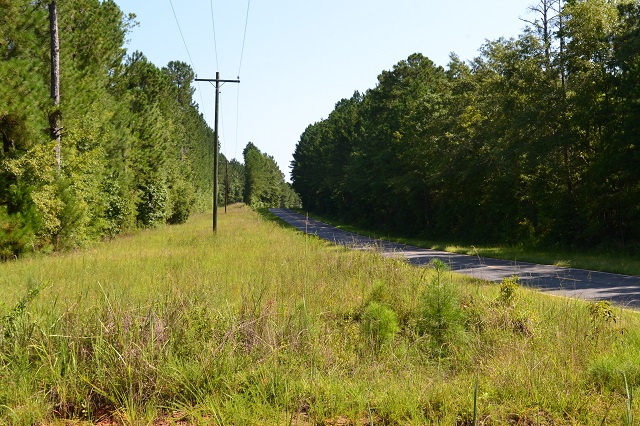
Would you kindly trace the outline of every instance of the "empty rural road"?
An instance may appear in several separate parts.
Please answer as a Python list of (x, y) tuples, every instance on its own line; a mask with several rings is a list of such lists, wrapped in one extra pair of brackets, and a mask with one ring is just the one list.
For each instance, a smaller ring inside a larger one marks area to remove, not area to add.
[(307, 218), (290, 210), (289, 209), (269, 209), (275, 215), (303, 232), (314, 235), (337, 244), (356, 249), (375, 248), (387, 256), (402, 256), (410, 263), (417, 265), (426, 265), (433, 259), (439, 259), (446, 263), (455, 272), (489, 281), (499, 282), (505, 277), (516, 275), (527, 285), (554, 294), (590, 300), (608, 300), (618, 305), (640, 310), (640, 277), (529, 263), (471, 256), (421, 248), (375, 239), (344, 231), (319, 221)]

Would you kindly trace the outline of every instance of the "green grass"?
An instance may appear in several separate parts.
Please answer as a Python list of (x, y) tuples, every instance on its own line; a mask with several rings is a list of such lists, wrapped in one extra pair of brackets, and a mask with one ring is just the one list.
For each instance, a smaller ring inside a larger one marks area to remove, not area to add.
[[(446, 251), (454, 253), (485, 257), (543, 264), (623, 274), (640, 276), (640, 256), (620, 252), (599, 250), (590, 252), (574, 250), (544, 249), (524, 245), (512, 246), (490, 245), (472, 245), (467, 243), (439, 241), (396, 235), (343, 223), (328, 217), (309, 213), (309, 216), (347, 231), (370, 237), (388, 240), (423, 248)], [(303, 210), (297, 210), (302, 214), (307, 214)]]
[(640, 316), (635, 312), (540, 294), (512, 283), (493, 285), (451, 274), (439, 264), (424, 270), (369, 252), (349, 251), (297, 233), (242, 206), (233, 206), (226, 215), (220, 213), (218, 235), (211, 235), (209, 215), (193, 217), (187, 224), (142, 232), (82, 251), (23, 259), (0, 265), (0, 424), (15, 425), (110, 424), (321, 425), (472, 424), (475, 415), (479, 424), (618, 425), (639, 413), (638, 392), (640, 385)]

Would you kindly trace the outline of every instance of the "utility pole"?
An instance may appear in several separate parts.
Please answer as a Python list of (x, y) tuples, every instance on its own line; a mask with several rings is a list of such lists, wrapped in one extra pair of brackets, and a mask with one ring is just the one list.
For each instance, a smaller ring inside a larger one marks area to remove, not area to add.
[(218, 143), (219, 139), (218, 126), (219, 118), (218, 120), (219, 112), (219, 93), (220, 83), (240, 83), (240, 79), (234, 80), (224, 80), (220, 79), (220, 73), (216, 72), (216, 79), (200, 79), (196, 78), (195, 81), (207, 81), (213, 84), (215, 81), (215, 107), (214, 144), (214, 172), (213, 205), (213, 232), (217, 233), (217, 220), (218, 198), (218, 166), (219, 150)]
[(57, 12), (56, 0), (52, 0), (49, 4), (50, 35), (51, 41), (51, 95), (54, 105), (54, 110), (49, 116), (51, 136), (56, 142), (56, 146), (55, 150), (56, 156), (56, 166), (59, 175), (61, 167), (61, 139), (60, 116), (60, 111), (59, 107), (60, 101), (60, 53)]

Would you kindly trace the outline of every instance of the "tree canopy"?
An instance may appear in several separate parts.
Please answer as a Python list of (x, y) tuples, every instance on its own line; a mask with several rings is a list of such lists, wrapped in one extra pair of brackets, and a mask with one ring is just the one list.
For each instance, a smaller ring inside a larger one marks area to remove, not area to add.
[(0, 173), (0, 258), (8, 258), (26, 251), (79, 246), (96, 239), (115, 235), (126, 229), (184, 222), (192, 211), (211, 207), (214, 135), (192, 99), (194, 73), (190, 66), (181, 62), (171, 62), (160, 70), (140, 52), (126, 53), (125, 40), (128, 31), (136, 24), (133, 16), (125, 16), (113, 0), (71, 0), (58, 3), (61, 53), (60, 62), (61, 72), (62, 164), (60, 172), (56, 170), (54, 146), (50, 140), (47, 118), (53, 106), (49, 96), (50, 61), (48, 4), (21, 0), (2, 0), (0, 10)]
[(284, 177), (273, 157), (260, 151), (252, 142), (249, 142), (243, 151), (245, 165), (244, 190), (244, 202), (253, 208), (280, 207), (292, 208), (301, 206), (299, 198), (289, 183), (285, 182)]
[(293, 186), (307, 209), (374, 226), (435, 237), (487, 242), (560, 244), (571, 246), (639, 247), (640, 243), (640, 67), (640, 4), (636, 1), (589, 0), (542, 0), (531, 8), (535, 16), (519, 37), (485, 42), (474, 59), (466, 63), (453, 54), (447, 67), (441, 67), (417, 53), (379, 75), (377, 87), (338, 102), (328, 118), (307, 127), (297, 144), (291, 171)]

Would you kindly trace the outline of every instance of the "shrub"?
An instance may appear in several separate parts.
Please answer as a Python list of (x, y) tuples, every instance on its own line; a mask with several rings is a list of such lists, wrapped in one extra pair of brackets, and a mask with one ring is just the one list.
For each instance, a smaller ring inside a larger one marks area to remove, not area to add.
[(137, 219), (140, 224), (145, 227), (153, 227), (165, 223), (167, 211), (167, 190), (164, 184), (143, 184), (139, 185), (139, 199), (137, 203)]
[(195, 201), (195, 192), (192, 185), (182, 180), (178, 180), (171, 189), (169, 194), (170, 208), (170, 214), (167, 220), (168, 224), (178, 224), (185, 223), (191, 214)]
[(518, 286), (518, 277), (514, 276), (503, 279), (500, 285), (499, 302), (504, 306), (512, 306), (515, 302)]
[(377, 302), (373, 301), (368, 304), (363, 313), (361, 327), (363, 333), (369, 340), (373, 348), (377, 351), (384, 345), (392, 341), (399, 328), (396, 313), (390, 308)]
[(132, 198), (127, 196), (126, 191), (121, 184), (120, 179), (114, 174), (112, 174), (103, 181), (103, 191), (106, 198), (105, 203), (106, 205), (104, 214), (104, 218), (106, 222), (105, 229), (107, 236), (112, 237), (120, 233), (128, 227), (134, 225), (132, 215), (135, 207)]
[(372, 302), (377, 302), (384, 305), (388, 306), (392, 306), (392, 298), (384, 281), (379, 281), (374, 284), (369, 295), (364, 304), (366, 306)]
[(40, 221), (35, 207), (32, 203), (24, 207), (25, 209), (21, 213), (9, 214), (6, 206), (0, 206), (0, 260), (5, 260), (21, 254), (25, 252), (33, 250), (36, 242), (36, 234), (40, 225)]
[(465, 321), (465, 315), (459, 301), (460, 297), (458, 290), (450, 281), (443, 279), (442, 273), (446, 265), (441, 262), (434, 265), (437, 274), (432, 283), (422, 293), (419, 307), (417, 327), (419, 335), (430, 335), (433, 344), (442, 352), (444, 348), (463, 343), (465, 331), (464, 325)]

